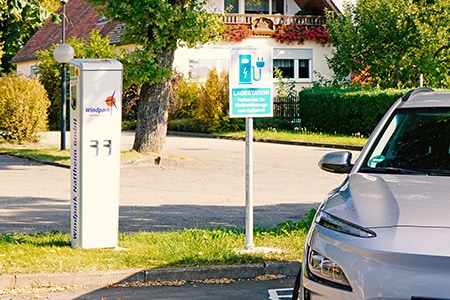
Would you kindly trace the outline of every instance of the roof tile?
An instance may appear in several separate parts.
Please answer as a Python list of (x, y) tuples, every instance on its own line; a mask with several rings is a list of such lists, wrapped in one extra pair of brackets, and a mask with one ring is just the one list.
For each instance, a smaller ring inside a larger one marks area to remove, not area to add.
[[(109, 22), (98, 23), (100, 16), (95, 10), (94, 6), (81, 0), (69, 0), (65, 7), (66, 19), (65, 34), (66, 40), (72, 37), (87, 38), (93, 29), (98, 30), (103, 37), (108, 36), (112, 38), (112, 43), (117, 43), (117, 32), (121, 25)], [(13, 58), (12, 63), (36, 59), (36, 51), (50, 48), (54, 44), (61, 43), (62, 35), (62, 25), (53, 23), (50, 18), (41, 29), (36, 32)], [(61, 14), (62, 7), (58, 9), (57, 13)]]

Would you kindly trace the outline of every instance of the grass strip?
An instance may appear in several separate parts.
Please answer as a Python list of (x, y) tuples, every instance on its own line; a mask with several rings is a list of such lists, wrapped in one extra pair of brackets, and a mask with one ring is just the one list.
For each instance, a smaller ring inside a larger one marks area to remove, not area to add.
[[(367, 137), (361, 135), (357, 133), (351, 136), (344, 135), (340, 134), (332, 134), (320, 133), (308, 132), (299, 130), (285, 131), (280, 131), (267, 129), (265, 130), (254, 130), (253, 136), (257, 139), (280, 140), (293, 141), (309, 143), (328, 144), (332, 144), (354, 146), (364, 146), (367, 141)], [(228, 136), (245, 137), (245, 132), (234, 132), (230, 133), (222, 134)]]
[[(0, 274), (48, 273), (63, 272), (128, 269), (150, 269), (166, 267), (176, 267), (199, 266), (253, 263), (271, 260), (301, 260), (303, 252), (303, 244), (310, 221), (302, 221), (295, 223), (290, 220), (273, 228), (261, 229), (255, 229), (254, 238), (255, 246), (273, 248), (280, 251), (265, 253), (242, 253), (236, 250), (244, 248), (245, 238), (245, 232), (241, 230), (223, 228), (187, 229), (180, 231), (152, 232), (123, 233), (119, 235), (119, 249), (89, 249), (71, 248), (70, 243), (70, 236), (66, 233), (57, 231), (45, 233), (26, 234), (16, 233), (9, 233), (0, 235)], [(310, 211), (308, 219), (312, 218), (314, 211)]]

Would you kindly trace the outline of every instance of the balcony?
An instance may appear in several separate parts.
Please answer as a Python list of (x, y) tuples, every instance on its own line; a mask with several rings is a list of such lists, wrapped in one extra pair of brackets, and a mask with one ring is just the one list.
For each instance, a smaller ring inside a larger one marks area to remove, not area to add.
[(296, 24), (310, 26), (317, 26), (324, 25), (327, 19), (323, 16), (314, 16), (310, 15), (296, 16), (292, 16), (276, 14), (275, 15), (261, 14), (235, 14), (226, 14), (224, 21), (226, 25), (248, 25), (253, 26), (258, 23), (261, 19), (268, 20), (273, 25), (280, 25), (285, 24), (289, 25), (292, 24)]
[(325, 24), (326, 18), (323, 16), (313, 16), (309, 15), (299, 16), (292, 16), (277, 14), (270, 15), (268, 14), (226, 14), (224, 22), (229, 26), (235, 26), (244, 27), (251, 32), (251, 35), (256, 36), (273, 36), (276, 30), (285, 25), (290, 25), (310, 27), (317, 27)]

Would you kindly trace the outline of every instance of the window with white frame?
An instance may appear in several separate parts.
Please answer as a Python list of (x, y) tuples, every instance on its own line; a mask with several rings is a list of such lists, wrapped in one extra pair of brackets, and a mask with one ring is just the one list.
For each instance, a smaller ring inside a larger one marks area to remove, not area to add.
[(281, 70), (284, 78), (289, 78), (299, 82), (310, 82), (312, 79), (312, 49), (274, 49), (273, 67)]
[(227, 13), (239, 13), (239, 0), (225, 0), (224, 3), (224, 9), (226, 10), (228, 9)]
[[(285, 0), (241, 0), (241, 2), (244, 1), (244, 7), (245, 11), (241, 13), (254, 14), (284, 14), (284, 6)], [(232, 9), (227, 12), (232, 13), (240, 13), (239, 4), (240, 0), (224, 0), (224, 9)]]

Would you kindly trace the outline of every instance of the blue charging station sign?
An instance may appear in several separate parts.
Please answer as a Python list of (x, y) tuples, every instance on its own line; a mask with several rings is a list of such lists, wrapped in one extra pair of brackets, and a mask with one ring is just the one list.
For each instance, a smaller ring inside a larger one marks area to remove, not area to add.
[(273, 117), (272, 87), (273, 72), (272, 61), (272, 49), (248, 48), (231, 48), (231, 63), (229, 81), (230, 79), (230, 117)]

